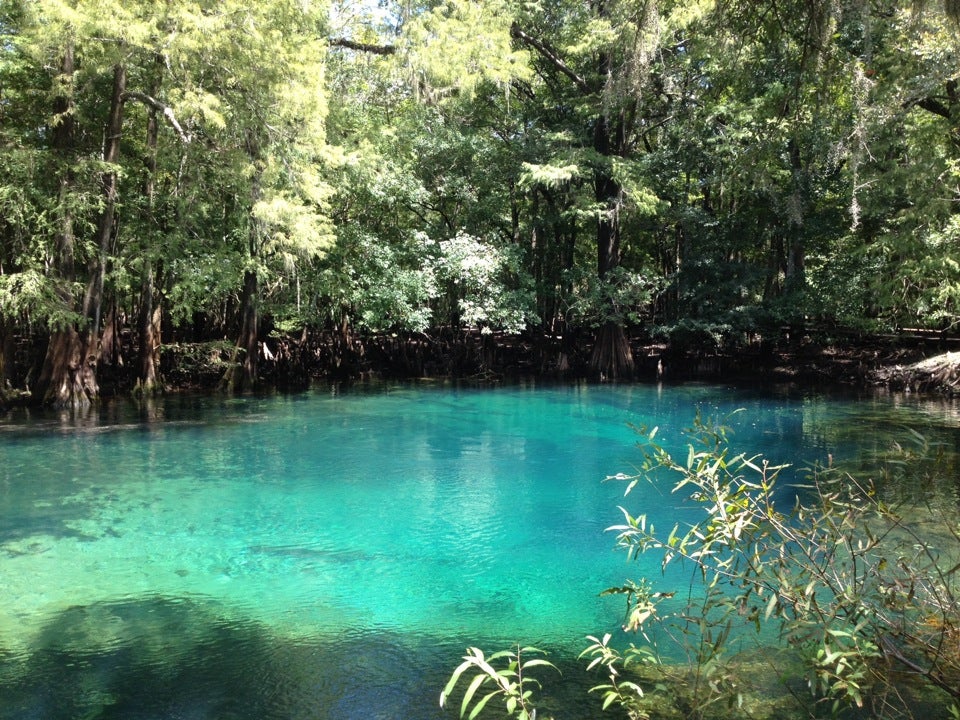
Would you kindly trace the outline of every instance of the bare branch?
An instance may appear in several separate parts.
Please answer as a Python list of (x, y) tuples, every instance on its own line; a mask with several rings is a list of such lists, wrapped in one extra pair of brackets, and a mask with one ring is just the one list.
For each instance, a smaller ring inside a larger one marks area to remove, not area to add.
[(187, 134), (177, 120), (172, 108), (147, 94), (136, 91), (126, 91), (123, 96), (123, 100), (135, 100), (149, 107), (162, 114), (184, 143), (190, 143), (191, 137), (188, 133)]
[(942, 102), (933, 97), (924, 97), (908, 101), (903, 105), (908, 109), (912, 107), (918, 107), (946, 119), (951, 120), (951, 115), (950, 108)]
[(554, 52), (545, 44), (527, 33), (515, 23), (511, 26), (511, 36), (525, 44), (533, 48), (557, 70), (568, 77), (583, 93), (590, 93), (591, 89), (586, 80), (572, 69)]

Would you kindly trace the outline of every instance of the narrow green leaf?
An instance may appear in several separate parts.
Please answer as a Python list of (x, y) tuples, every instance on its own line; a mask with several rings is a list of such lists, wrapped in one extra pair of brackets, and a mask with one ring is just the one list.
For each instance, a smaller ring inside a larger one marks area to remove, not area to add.
[(537, 658), (527, 661), (523, 664), (523, 668), (526, 669), (531, 667), (542, 666), (548, 667), (553, 669), (557, 669), (554, 664), (544, 659)]
[(460, 715), (462, 718), (466, 713), (466, 711), (474, 695), (479, 687), (483, 684), (486, 679), (486, 675), (476, 675), (464, 695), (461, 706)]
[(470, 661), (465, 661), (456, 668), (452, 674), (450, 679), (441, 694), (441, 708), (444, 703), (444, 698), (449, 696), (453, 688), (456, 684), (464, 671), (472, 664)]
[(772, 593), (765, 610), (764, 617), (768, 621), (777, 605), (778, 601), (778, 597), (776, 593)]
[(500, 693), (500, 691), (492, 691), (483, 697), (476, 705), (470, 714), (468, 720), (474, 720), (489, 701), (491, 699)]

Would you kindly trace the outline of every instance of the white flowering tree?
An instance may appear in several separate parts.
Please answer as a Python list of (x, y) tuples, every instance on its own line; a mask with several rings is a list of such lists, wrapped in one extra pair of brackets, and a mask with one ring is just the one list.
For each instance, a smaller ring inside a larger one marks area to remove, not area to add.
[(445, 312), (453, 327), (479, 328), (484, 335), (499, 330), (509, 333), (520, 333), (529, 323), (536, 322), (534, 281), (523, 268), (516, 247), (495, 245), (461, 231), (455, 237), (438, 243), (433, 261), (433, 271), (442, 293), (438, 299), (439, 312)]

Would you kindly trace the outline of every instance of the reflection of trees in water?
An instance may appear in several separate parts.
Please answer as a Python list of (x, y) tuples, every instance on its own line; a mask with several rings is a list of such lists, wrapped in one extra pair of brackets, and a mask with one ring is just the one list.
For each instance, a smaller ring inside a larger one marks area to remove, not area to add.
[[(58, 720), (93, 718), (104, 720), (188, 719), (193, 720), (329, 720), (370, 719), (441, 720), (447, 717), (437, 705), (438, 692), (469, 639), (406, 636), (375, 628), (327, 637), (286, 636), (272, 632), (267, 626), (229, 615), (218, 607), (195, 599), (156, 596), (65, 608), (37, 634), (30, 654), (16, 659), (0, 652), (0, 718)], [(597, 678), (587, 674), (578, 658), (553, 656), (565, 673), (544, 688), (557, 712), (572, 720), (594, 718), (597, 700), (586, 692)]]
[(919, 400), (900, 394), (881, 394), (872, 403), (861, 399), (847, 404), (830, 402), (815, 398), (803, 403), (803, 433), (809, 446), (824, 448), (824, 456), (815, 460), (823, 465), (832, 462), (834, 467), (863, 481), (873, 481), (879, 494), (886, 503), (905, 506), (903, 514), (910, 516), (915, 512), (922, 516), (929, 515), (930, 509), (955, 511), (960, 502), (960, 404), (947, 400)]
[(14, 717), (72, 718), (77, 717), (233, 717), (239, 708), (262, 709), (258, 687), (251, 679), (268, 671), (267, 638), (261, 629), (251, 624), (232, 623), (196, 602), (163, 598), (70, 607), (53, 618), (38, 635), (15, 680), (8, 681), (0, 694), (8, 712), (15, 709)]
[[(134, 719), (143, 718), (257, 718), (376, 717), (378, 705), (402, 718), (404, 697), (382, 697), (392, 679), (399, 679), (401, 695), (412, 695), (416, 689), (409, 669), (404, 673), (408, 655), (392, 637), (341, 638), (328, 641), (285, 638), (273, 634), (261, 624), (230, 618), (197, 601), (175, 598), (149, 598), (68, 608), (59, 614), (38, 634), (31, 655), (16, 662), (0, 656), (0, 717), (54, 720), (85, 717)], [(416, 698), (428, 708), (436, 692), (428, 687), (429, 698)]]

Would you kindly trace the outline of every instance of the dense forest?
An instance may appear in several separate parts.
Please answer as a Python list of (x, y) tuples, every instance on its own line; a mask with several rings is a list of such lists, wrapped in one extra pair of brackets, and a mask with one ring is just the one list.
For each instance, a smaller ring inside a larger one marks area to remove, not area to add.
[[(596, 378), (630, 377), (638, 364), (629, 338), (734, 352), (810, 323), (839, 332), (883, 333), (905, 327), (951, 332), (960, 320), (960, 3), (950, 0), (482, 0), (42, 0), (1, 0), (0, 16), (0, 387), (60, 406), (83, 405), (110, 391), (153, 393), (196, 367), (217, 368), (219, 385), (230, 390), (301, 380), (316, 367), (356, 373), (359, 353), (379, 352), (380, 362), (413, 373), (484, 369), (494, 344), (523, 343), (535, 355), (537, 371), (563, 371), (578, 363)], [(441, 347), (446, 365), (424, 364)]]

